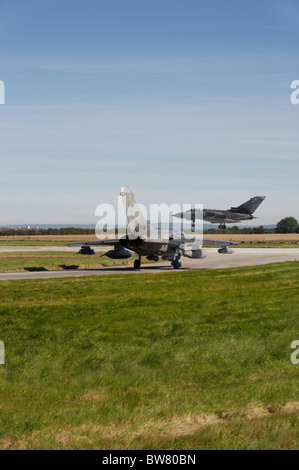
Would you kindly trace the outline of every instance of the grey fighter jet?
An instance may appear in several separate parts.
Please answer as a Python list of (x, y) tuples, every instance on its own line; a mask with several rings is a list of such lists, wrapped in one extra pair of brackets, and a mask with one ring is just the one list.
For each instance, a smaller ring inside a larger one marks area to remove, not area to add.
[(265, 199), (265, 196), (257, 196), (252, 198), (248, 201), (238, 207), (233, 207), (228, 210), (212, 210), (208, 209), (198, 210), (192, 209), (188, 211), (180, 213), (174, 215), (174, 217), (192, 221), (192, 228), (194, 228), (195, 222), (197, 220), (203, 220), (214, 224), (219, 223), (219, 229), (226, 229), (226, 223), (235, 223), (242, 222), (246, 220), (251, 220), (257, 218), (252, 215), (260, 205)]
[(138, 253), (138, 258), (134, 263), (134, 269), (140, 269), (142, 256), (144, 256), (149, 260), (157, 261), (161, 258), (163, 260), (169, 260), (174, 269), (179, 269), (181, 266), (181, 256), (196, 259), (204, 258), (208, 255), (207, 251), (202, 249), (202, 245), (209, 246), (219, 246), (218, 254), (233, 253), (230, 245), (238, 245), (235, 242), (227, 241), (204, 239), (203, 241), (195, 238), (186, 238), (183, 231), (176, 235), (173, 231), (168, 231), (168, 236), (164, 238), (161, 229), (154, 229), (150, 226), (150, 222), (144, 218), (141, 210), (135, 200), (134, 194), (127, 187), (121, 187), (120, 192), (125, 206), (129, 230), (126, 235), (120, 238), (99, 240), (81, 243), (75, 243), (67, 246), (79, 246), (89, 252), (92, 246), (111, 246), (115, 247), (104, 254), (111, 259), (125, 259), (131, 257), (133, 252)]

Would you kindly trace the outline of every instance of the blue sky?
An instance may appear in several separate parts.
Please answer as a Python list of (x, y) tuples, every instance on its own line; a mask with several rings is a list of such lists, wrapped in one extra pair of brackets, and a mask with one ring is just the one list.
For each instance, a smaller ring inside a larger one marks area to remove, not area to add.
[(253, 195), (268, 195), (258, 212), (260, 223), (270, 224), (289, 214), (299, 218), (298, 200), (299, 140), (298, 135), (299, 107), (290, 103), (290, 83), (299, 78), (298, 42), (299, 36), (299, 1), (169, 0), (0, 0), (0, 78), (6, 85), (6, 104), (0, 106), (0, 194), (2, 205), (0, 225), (35, 223), (53, 223), (80, 224), (96, 222), (94, 212), (98, 203), (116, 202), (119, 184), (131, 186), (140, 202), (201, 203), (207, 208), (224, 208), (240, 204)]

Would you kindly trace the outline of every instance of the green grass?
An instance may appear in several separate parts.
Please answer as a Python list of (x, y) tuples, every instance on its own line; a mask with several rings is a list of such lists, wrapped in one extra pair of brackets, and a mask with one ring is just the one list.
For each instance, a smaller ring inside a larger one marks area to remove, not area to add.
[[(127, 260), (113, 260), (103, 256), (104, 252), (99, 252), (91, 256), (68, 252), (6, 252), (4, 253), (0, 253), (0, 272), (12, 272), (23, 271), (27, 268), (43, 268), (47, 270), (61, 270), (61, 265), (64, 265), (68, 266), (75, 265), (82, 269), (108, 267), (113, 265), (120, 266), (124, 263), (129, 266), (133, 266), (134, 259), (136, 259), (135, 255), (131, 258)], [(145, 258), (144, 263), (148, 262)]]
[(151, 274), (25, 281), (4, 281), (0, 293), (0, 338), (6, 345), (6, 366), (0, 366), (0, 448), (35, 449), (55, 448), (114, 449), (298, 449), (299, 406), (298, 389), (299, 366), (290, 364), (291, 342), (299, 338), (298, 312), (299, 296), (299, 262), (272, 265), (209, 271), (186, 271), (155, 275)]

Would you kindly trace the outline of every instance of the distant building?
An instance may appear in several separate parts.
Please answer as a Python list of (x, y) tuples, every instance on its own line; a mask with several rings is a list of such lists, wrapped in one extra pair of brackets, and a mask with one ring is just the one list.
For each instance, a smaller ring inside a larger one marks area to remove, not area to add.
[(40, 230), (38, 226), (36, 227), (32, 227), (29, 225), (25, 226), (18, 226), (17, 230), (20, 231), (26, 232), (29, 231), (33, 231), (38, 232)]

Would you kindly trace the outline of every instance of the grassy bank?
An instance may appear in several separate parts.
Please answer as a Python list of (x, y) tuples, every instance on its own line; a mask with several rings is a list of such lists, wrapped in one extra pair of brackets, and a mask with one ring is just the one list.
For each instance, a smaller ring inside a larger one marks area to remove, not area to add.
[(154, 449), (231, 448), (298, 448), (299, 403), (298, 390), (299, 367), (290, 364), (291, 342), (298, 339), (299, 263), (294, 263), (201, 272), (196, 271), (151, 275), (114, 276), (91, 278), (2, 282), (0, 310), (0, 338), (6, 345), (6, 366), (0, 366), (0, 448), (96, 448), (111, 449), (137, 448)]
[[(59, 270), (64, 269), (60, 266), (76, 266), (80, 269), (99, 268), (113, 266), (120, 266), (124, 264), (129, 266), (133, 266), (134, 259), (137, 257), (133, 256), (127, 260), (113, 260), (103, 256), (105, 252), (99, 252), (94, 255), (85, 255), (69, 252), (41, 252), (16, 252), (0, 253), (0, 272), (21, 272), (35, 268), (39, 268), (42, 270)], [(144, 263), (148, 262), (145, 258)]]

